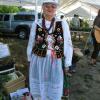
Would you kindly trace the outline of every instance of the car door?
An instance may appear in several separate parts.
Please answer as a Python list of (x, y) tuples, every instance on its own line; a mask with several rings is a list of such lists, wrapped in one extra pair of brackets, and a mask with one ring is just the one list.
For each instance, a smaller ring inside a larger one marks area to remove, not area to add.
[(3, 19), (4, 15), (0, 14), (0, 32), (2, 32), (3, 26)]
[(4, 32), (10, 32), (10, 15), (5, 15), (3, 21), (3, 28)]

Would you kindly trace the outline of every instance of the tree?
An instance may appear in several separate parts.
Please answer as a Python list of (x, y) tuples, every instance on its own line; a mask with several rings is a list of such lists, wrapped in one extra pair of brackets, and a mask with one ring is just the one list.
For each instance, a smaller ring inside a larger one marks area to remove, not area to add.
[(22, 11), (25, 11), (25, 9), (21, 7), (13, 6), (0, 6), (0, 13), (14, 13)]

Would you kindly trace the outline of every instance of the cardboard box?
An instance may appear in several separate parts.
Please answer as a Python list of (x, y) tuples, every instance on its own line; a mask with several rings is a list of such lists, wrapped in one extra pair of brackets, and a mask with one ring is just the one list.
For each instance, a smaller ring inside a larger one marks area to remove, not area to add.
[(15, 80), (10, 81), (5, 83), (4, 86), (5, 89), (8, 94), (22, 88), (25, 88), (25, 77), (20, 71), (16, 71), (16, 73), (18, 76), (19, 77)]

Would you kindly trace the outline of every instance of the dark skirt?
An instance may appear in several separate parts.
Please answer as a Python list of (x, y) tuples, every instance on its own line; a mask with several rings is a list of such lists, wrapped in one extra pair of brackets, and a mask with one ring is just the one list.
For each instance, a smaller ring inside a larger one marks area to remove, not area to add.
[(70, 77), (66, 75), (65, 76), (64, 67), (64, 58), (62, 58), (62, 65), (64, 77), (63, 88), (63, 98), (66, 97), (70, 96), (69, 95), (69, 93), (70, 89), (69, 91), (70, 87)]

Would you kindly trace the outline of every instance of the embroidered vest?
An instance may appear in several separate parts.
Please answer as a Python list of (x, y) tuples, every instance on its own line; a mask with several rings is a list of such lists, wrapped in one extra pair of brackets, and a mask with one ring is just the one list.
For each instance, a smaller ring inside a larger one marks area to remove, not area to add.
[[(45, 57), (47, 52), (47, 49), (48, 45), (47, 47), (46, 35), (47, 35), (45, 31), (38, 25), (37, 25), (36, 29), (35, 44), (32, 51), (33, 51), (33, 53), (39, 56), (44, 57)], [(64, 45), (64, 41), (63, 34), (62, 25), (61, 21), (60, 21), (56, 22), (56, 24), (55, 29), (53, 33), (51, 33), (53, 36), (55, 40), (54, 45), (54, 47), (56, 58), (60, 58), (64, 56), (64, 47), (63, 49)]]

